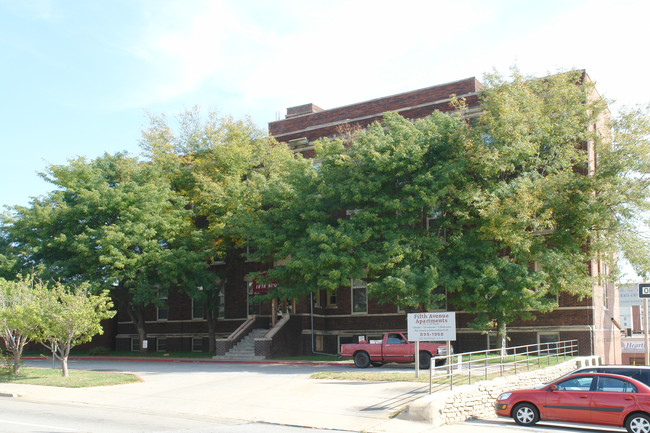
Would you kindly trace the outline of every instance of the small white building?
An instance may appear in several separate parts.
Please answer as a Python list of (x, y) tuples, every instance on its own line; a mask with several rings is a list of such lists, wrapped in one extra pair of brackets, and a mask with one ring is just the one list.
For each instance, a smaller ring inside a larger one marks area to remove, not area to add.
[(626, 283), (619, 285), (619, 294), (620, 316), (619, 323), (623, 329), (631, 329), (631, 333), (638, 333), (643, 332), (645, 324), (643, 306), (643, 301), (639, 296), (639, 283)]

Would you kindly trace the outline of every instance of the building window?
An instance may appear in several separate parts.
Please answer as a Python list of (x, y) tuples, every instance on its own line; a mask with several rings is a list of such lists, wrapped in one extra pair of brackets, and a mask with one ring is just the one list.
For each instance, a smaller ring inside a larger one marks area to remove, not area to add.
[(353, 279), (351, 282), (352, 310), (352, 314), (368, 314), (367, 289), (366, 284), (363, 280), (359, 280)]
[(192, 299), (192, 320), (202, 320), (205, 318), (204, 309), (204, 303), (199, 301)]
[(139, 351), (140, 349), (140, 342), (139, 338), (131, 338), (130, 342), (131, 344), (131, 351)]
[(203, 350), (203, 338), (201, 337), (193, 337), (192, 340), (192, 351), (195, 352), (202, 352)]
[(487, 336), (487, 345), (488, 350), (493, 350), (497, 348), (497, 335), (493, 333), (488, 333)]
[(313, 295), (314, 299), (314, 307), (321, 307), (321, 290), (316, 290)]
[(169, 306), (168, 302), (168, 298), (166, 294), (159, 294), (158, 298), (159, 296), (160, 305), (157, 306), (157, 320), (160, 321), (167, 321), (168, 319)]
[(156, 351), (160, 352), (164, 352), (167, 351), (167, 339), (165, 338), (157, 338), (156, 341)]
[(552, 344), (560, 341), (560, 337), (559, 332), (539, 332), (537, 336), (538, 342), (538, 344), (542, 345), (549, 344), (552, 348), (556, 345)]
[(330, 292), (327, 293), (327, 307), (332, 307), (332, 308), (337, 306), (337, 293), (335, 289), (334, 291)]

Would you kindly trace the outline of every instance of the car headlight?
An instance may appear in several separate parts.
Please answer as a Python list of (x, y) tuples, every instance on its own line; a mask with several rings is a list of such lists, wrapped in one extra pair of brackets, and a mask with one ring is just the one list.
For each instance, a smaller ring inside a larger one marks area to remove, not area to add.
[(503, 393), (496, 399), (499, 400), (504, 400), (510, 397), (513, 394), (510, 392), (505, 392), (507, 393)]
[(442, 347), (439, 347), (437, 350), (438, 355), (446, 355), (447, 353), (447, 352), (446, 348)]

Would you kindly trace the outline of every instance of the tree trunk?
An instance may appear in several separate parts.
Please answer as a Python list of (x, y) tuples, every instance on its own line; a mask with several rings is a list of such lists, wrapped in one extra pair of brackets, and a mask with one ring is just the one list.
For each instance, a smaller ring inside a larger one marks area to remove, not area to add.
[(503, 358), (507, 355), (506, 348), (507, 350), (507, 339), (506, 324), (500, 322), (497, 329), (497, 348), (500, 349), (500, 357)]
[(126, 310), (132, 322), (137, 329), (140, 346), (139, 353), (146, 353), (147, 350), (144, 347), (144, 341), (146, 340), (146, 336), (144, 318), (144, 310), (142, 306), (137, 306), (133, 307), (128, 304)]
[(61, 356), (61, 362), (62, 376), (65, 377), (69, 377), (68, 364), (67, 365), (68, 359), (68, 357), (66, 356)]
[(17, 376), (20, 372), (22, 352), (28, 340), (17, 332), (9, 330), (5, 330), (4, 334), (2, 337), (5, 343), (7, 350), (11, 353), (13, 358), (12, 365), (12, 374)]
[(220, 304), (220, 295), (225, 289), (226, 279), (225, 277), (220, 279), (216, 288), (214, 291), (214, 295), (208, 295), (206, 302), (206, 319), (208, 327), (209, 340), (208, 351), (210, 353), (216, 353), (216, 329), (218, 320)]
[(212, 310), (206, 310), (206, 317), (208, 328), (209, 339), (208, 350), (209, 353), (216, 353), (216, 325), (218, 313), (218, 309), (216, 312)]
[(24, 344), (16, 348), (13, 352), (13, 375), (17, 375), (20, 373), (21, 361), (22, 352)]

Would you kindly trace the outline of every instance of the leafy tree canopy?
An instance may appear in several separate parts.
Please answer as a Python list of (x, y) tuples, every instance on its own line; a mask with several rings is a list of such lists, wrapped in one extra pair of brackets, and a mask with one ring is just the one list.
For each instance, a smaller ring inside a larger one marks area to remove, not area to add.
[(389, 113), (382, 122), (356, 134), (352, 141), (326, 141), (317, 146), (317, 168), (294, 178), (295, 186), (280, 206), (267, 209), (248, 228), (251, 237), (260, 249), (259, 256), (270, 262), (282, 262), (268, 273), (267, 278), (278, 281), (278, 288), (269, 296), (298, 297), (318, 289), (333, 290), (348, 283), (350, 278), (367, 280), (370, 294), (382, 301), (414, 308), (448, 307), (475, 313), (477, 328), (502, 326), (519, 318), (532, 318), (531, 311), (548, 311), (555, 307), (557, 293), (566, 292), (579, 296), (589, 295), (594, 282), (588, 264), (592, 260), (607, 261), (613, 268), (614, 253), (621, 249), (641, 273), (648, 273), (648, 248), (637, 248), (641, 240), (634, 234), (635, 220), (648, 206), (648, 110), (632, 111), (611, 122), (606, 106), (583, 71), (562, 73), (541, 79), (526, 78), (515, 71), (509, 80), (495, 74), (486, 77), (486, 87), (481, 96), (482, 112), (478, 118), (466, 118), (462, 100), (454, 100), (458, 110), (450, 114), (436, 112), (424, 119), (410, 121)]

